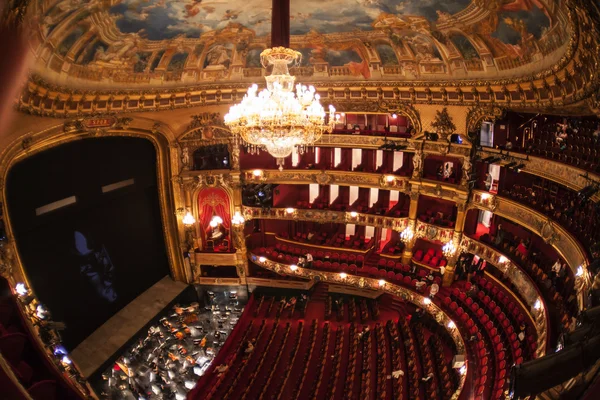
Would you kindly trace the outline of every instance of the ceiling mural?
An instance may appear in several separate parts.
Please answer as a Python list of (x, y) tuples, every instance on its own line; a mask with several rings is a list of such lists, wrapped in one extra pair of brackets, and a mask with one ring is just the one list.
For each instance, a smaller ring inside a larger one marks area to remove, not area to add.
[[(571, 33), (562, 0), (331, 0), (291, 0), (291, 46), (303, 53), (302, 63), (291, 71), (303, 81), (340, 80), (409, 80), (492, 79), (527, 75), (552, 66), (563, 56)], [(226, 1), (222, 0), (38, 0), (36, 6), (37, 58), (35, 72), (51, 82), (76, 86), (113, 88), (130, 86), (165, 87), (214, 82), (252, 82), (263, 75), (259, 55), (269, 45), (271, 22), (271, 0)]]
[(270, 16), (271, 2), (262, 0), (232, 1), (217, 0), (213, 1), (191, 0), (122, 0), (109, 9), (109, 14), (118, 16), (116, 25), (122, 33), (136, 33), (143, 37), (152, 40), (170, 39), (181, 35), (190, 38), (198, 38), (204, 33), (220, 29), (226, 28), (229, 23), (236, 23), (246, 27), (251, 27), (258, 36), (265, 35), (270, 32), (271, 20)]

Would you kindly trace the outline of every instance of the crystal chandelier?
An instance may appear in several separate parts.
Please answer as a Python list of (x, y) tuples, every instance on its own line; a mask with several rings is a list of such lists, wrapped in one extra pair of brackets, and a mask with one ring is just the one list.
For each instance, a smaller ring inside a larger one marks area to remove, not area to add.
[[(299, 65), (302, 56), (300, 52), (284, 47), (275, 47), (261, 52), (261, 63), (265, 69), (272, 64), (272, 74), (265, 77), (267, 88), (259, 92), (256, 83), (251, 86), (241, 102), (231, 107), (229, 113), (225, 115), (224, 122), (231, 130), (233, 134), (242, 138), (252, 152), (264, 149), (276, 159), (281, 171), (285, 158), (292, 154), (294, 147), (298, 147), (301, 154), (305, 147), (315, 143), (325, 131), (332, 129), (335, 119), (331, 117), (325, 122), (326, 114), (314, 87), (297, 84), (294, 89), (295, 77), (289, 74), (288, 65)], [(330, 117), (335, 113), (334, 107), (329, 105)]]

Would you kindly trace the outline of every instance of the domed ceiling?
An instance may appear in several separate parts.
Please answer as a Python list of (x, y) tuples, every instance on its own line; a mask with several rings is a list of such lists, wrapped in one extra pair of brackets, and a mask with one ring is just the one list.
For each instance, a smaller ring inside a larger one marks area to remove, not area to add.
[[(302, 64), (291, 71), (305, 81), (366, 81), (492, 79), (525, 76), (551, 67), (565, 54), (571, 35), (571, 28), (562, 0), (291, 0), (290, 18), (291, 46), (303, 53)], [(90, 0), (40, 0), (35, 3), (35, 72), (52, 83), (69, 86), (113, 88), (142, 87), (166, 87), (213, 82), (254, 82), (263, 74), (258, 57), (262, 49), (270, 46), (271, 0)]]

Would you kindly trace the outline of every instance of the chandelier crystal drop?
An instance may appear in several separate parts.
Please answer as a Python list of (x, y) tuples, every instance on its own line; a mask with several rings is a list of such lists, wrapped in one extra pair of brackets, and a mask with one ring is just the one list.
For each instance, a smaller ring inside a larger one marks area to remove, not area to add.
[(300, 52), (284, 47), (276, 47), (264, 50), (261, 54), (261, 62), (264, 68), (272, 65), (272, 74), (265, 77), (267, 88), (260, 91), (256, 83), (251, 86), (241, 102), (231, 107), (229, 113), (225, 115), (224, 121), (234, 135), (241, 137), (253, 154), (260, 149), (264, 149), (277, 159), (277, 163), (282, 170), (285, 158), (291, 155), (296, 146), (301, 152), (321, 138), (324, 132), (333, 128), (335, 108), (329, 105), (330, 117), (326, 123), (326, 112), (314, 87), (297, 84), (294, 89), (295, 77), (289, 74), (288, 65), (298, 66), (302, 56)]

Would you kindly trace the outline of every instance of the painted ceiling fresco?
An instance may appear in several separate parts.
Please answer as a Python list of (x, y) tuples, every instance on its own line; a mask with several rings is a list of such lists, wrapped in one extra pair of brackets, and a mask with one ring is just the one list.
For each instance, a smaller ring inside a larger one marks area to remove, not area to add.
[(271, 2), (262, 0), (233, 1), (217, 0), (213, 1), (191, 0), (187, 1), (159, 0), (122, 0), (109, 9), (109, 13), (120, 16), (115, 23), (122, 33), (137, 33), (141, 36), (153, 40), (169, 39), (181, 35), (191, 38), (199, 38), (203, 33), (224, 28), (231, 22), (252, 28), (258, 36), (270, 33), (271, 17)]
[[(330, 0), (291, 0), (291, 46), (303, 53), (303, 61), (293, 72), (304, 81), (331, 80), (410, 80), (489, 79), (529, 74), (551, 66), (563, 55), (570, 36), (569, 22), (560, 0)], [(260, 52), (269, 45), (271, 22), (271, 0), (57, 0), (39, 0), (36, 4), (38, 49), (36, 72), (53, 82), (75, 85), (115, 87), (136, 85), (155, 86), (177, 86), (207, 82), (254, 82), (264, 74), (259, 61)]]

